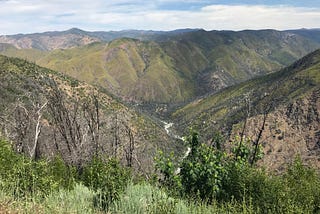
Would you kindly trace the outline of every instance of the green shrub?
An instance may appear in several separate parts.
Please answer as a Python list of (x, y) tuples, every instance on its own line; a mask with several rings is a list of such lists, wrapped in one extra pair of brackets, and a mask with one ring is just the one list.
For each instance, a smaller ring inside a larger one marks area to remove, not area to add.
[(230, 159), (229, 162), (231, 162), (236, 165), (244, 165), (249, 164), (252, 166), (260, 159), (263, 157), (263, 149), (260, 143), (256, 148), (254, 144), (250, 138), (244, 137), (236, 136), (234, 141), (232, 142), (231, 155), (231, 157), (235, 160)]
[(193, 150), (189, 156), (182, 162), (181, 169), (181, 183), (184, 189), (184, 192), (191, 197), (199, 197), (203, 200), (207, 200), (211, 201), (221, 189), (221, 184), (223, 176), (225, 170), (223, 166), (221, 161), (223, 154), (204, 144), (201, 144), (197, 149)]
[(317, 213), (320, 209), (320, 177), (313, 169), (303, 166), (301, 159), (297, 159), (288, 169), (284, 175), (273, 176), (269, 175), (263, 170), (252, 167), (247, 164), (230, 164), (227, 168), (226, 178), (222, 182), (222, 191), (218, 198), (220, 202), (225, 201), (235, 200), (243, 203), (244, 198), (250, 199), (255, 210), (255, 212), (264, 213)]
[(44, 210), (44, 213), (96, 213), (92, 201), (94, 196), (94, 192), (90, 190), (86, 187), (80, 184), (75, 184), (73, 190), (63, 189), (50, 193), (41, 204)]
[(59, 184), (59, 188), (72, 189), (74, 185), (75, 182), (76, 170), (74, 167), (66, 165), (63, 160), (60, 156), (56, 156), (52, 161), (48, 162), (49, 172), (49, 174), (51, 174), (54, 180)]
[[(243, 175), (241, 182), (243, 187), (242, 198), (250, 198), (251, 202), (257, 211), (259, 210), (264, 213), (284, 213), (287, 203), (284, 192), (285, 188), (279, 177), (272, 177), (266, 174), (266, 172), (262, 170), (253, 168), (248, 168), (251, 170), (247, 170), (247, 174)], [(239, 198), (238, 201), (242, 201)]]
[(142, 213), (140, 214), (147, 213), (176, 213), (176, 206), (177, 200), (173, 198), (168, 196), (168, 195), (165, 191), (153, 186), (149, 184), (130, 184), (125, 191), (121, 196), (118, 201), (117, 201), (111, 206), (109, 210), (113, 213), (129, 213), (127, 214), (136, 213)]
[(4, 181), (9, 178), (10, 174), (7, 173), (10, 172), (11, 172), (13, 167), (17, 162), (19, 159), (19, 158), (12, 150), (10, 145), (7, 141), (0, 139), (0, 175), (2, 183), (2, 185)]
[(181, 191), (181, 194), (191, 198), (195, 198), (208, 201), (211, 201), (221, 189), (221, 184), (224, 172), (225, 172), (222, 162), (222, 158), (226, 155), (222, 152), (199, 142), (198, 133), (192, 132), (189, 137), (186, 138), (191, 148), (191, 152), (186, 158), (182, 160), (180, 173), (175, 173), (178, 168), (174, 166), (173, 153), (168, 158), (162, 154), (156, 160), (156, 166), (157, 168), (163, 176), (162, 184), (175, 191)]
[(73, 179), (64, 163), (60, 160), (56, 159), (55, 161), (49, 162), (44, 160), (34, 161), (22, 155), (16, 154), (11, 148), (10, 144), (4, 140), (0, 140), (0, 170), (1, 188), (6, 190), (12, 194), (15, 198), (19, 198), (28, 196), (32, 197), (36, 195), (42, 197), (43, 197), (51, 192), (60, 188), (69, 187), (73, 186)]
[(165, 187), (173, 193), (181, 191), (181, 185), (180, 176), (175, 173), (177, 169), (177, 161), (174, 156), (174, 154), (172, 151), (169, 155), (165, 155), (162, 151), (160, 151), (155, 159), (155, 168), (160, 172), (162, 176), (160, 180), (160, 184)]
[(293, 163), (289, 167), (287, 171), (283, 176), (283, 181), (287, 191), (286, 193), (289, 198), (291, 202), (301, 209), (306, 213), (320, 213), (320, 178), (318, 173), (313, 169), (303, 165), (301, 158), (297, 157)]
[(120, 195), (124, 190), (128, 183), (130, 176), (130, 171), (122, 166), (116, 159), (110, 159), (107, 161), (105, 161), (100, 158), (94, 158), (88, 165), (84, 167), (83, 172), (80, 178), (84, 185), (85, 185), (97, 193), (94, 199), (94, 202), (96, 206), (106, 211), (110, 203), (118, 199)]

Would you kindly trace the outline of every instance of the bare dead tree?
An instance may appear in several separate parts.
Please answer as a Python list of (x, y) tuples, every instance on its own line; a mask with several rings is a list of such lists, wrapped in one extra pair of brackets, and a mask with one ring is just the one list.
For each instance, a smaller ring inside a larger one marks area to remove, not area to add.
[(262, 136), (262, 134), (265, 128), (266, 118), (267, 120), (268, 115), (271, 110), (273, 105), (271, 103), (264, 112), (263, 115), (263, 119), (261, 129), (260, 127), (259, 131), (256, 141), (254, 143), (254, 149), (251, 161), (250, 162), (251, 167), (255, 162), (256, 162), (258, 153), (259, 146), (260, 140)]
[(92, 99), (92, 103), (89, 101), (83, 103), (83, 109), (84, 117), (86, 120), (88, 127), (89, 134), (91, 135), (91, 139), (93, 144), (94, 144), (95, 155), (97, 158), (99, 149), (100, 125), (100, 117), (99, 102), (97, 96), (93, 94), (91, 97)]
[(69, 117), (67, 113), (63, 100), (61, 92), (57, 89), (53, 88), (48, 99), (49, 101), (48, 106), (50, 111), (48, 112), (51, 114), (55, 127), (64, 139), (66, 145), (69, 153), (71, 156), (71, 144), (70, 140), (68, 136), (67, 128), (67, 124), (68, 122), (64, 120), (70, 120), (65, 118)]
[[(42, 125), (41, 122), (43, 110), (46, 106), (47, 102), (41, 105), (40, 103), (36, 102), (34, 98), (30, 94), (26, 94), (23, 98), (27, 98), (29, 104), (23, 103), (19, 97), (11, 108), (14, 110), (10, 111), (7, 111), (7, 114), (1, 116), (1, 120), (6, 121), (4, 127), (7, 136), (15, 142), (16, 142), (15, 146), (18, 153), (25, 153), (33, 159), (38, 159), (39, 155), (38, 154), (39, 137), (40, 137)], [(9, 134), (10, 131), (13, 134)]]
[(129, 167), (132, 167), (133, 159), (133, 154), (135, 147), (135, 142), (133, 133), (131, 129), (128, 125), (125, 125), (125, 129), (129, 139), (129, 143), (124, 150), (125, 151), (125, 155), (127, 163), (128, 168)]
[(251, 104), (250, 100), (249, 95), (246, 95), (245, 100), (246, 104), (244, 109), (245, 117), (244, 123), (242, 129), (240, 136), (240, 142), (236, 151), (236, 154), (235, 158), (237, 158), (239, 156), (242, 145), (243, 144), (244, 136), (247, 124), (248, 119), (250, 116), (251, 108)]
[(245, 132), (248, 119), (250, 117), (251, 107), (250, 98), (248, 97), (246, 97), (246, 101), (245, 114), (245, 119), (243, 127), (240, 135), (241, 139), (241, 140), (240, 144), (241, 143), (243, 142), (244, 134)]
[[(35, 134), (34, 138), (34, 142), (31, 150), (28, 144), (28, 148), (29, 154), (31, 158), (32, 159), (38, 159), (38, 155), (37, 157), (36, 152), (37, 151), (39, 138), (41, 131), (42, 124), (41, 126), (42, 111), (46, 106), (48, 102), (46, 102), (41, 106), (40, 106), (36, 112), (37, 119), (36, 120)], [(34, 107), (36, 107), (35, 104)]]
[(118, 154), (118, 151), (120, 143), (120, 125), (118, 120), (118, 116), (116, 112), (115, 115), (114, 115), (112, 123), (113, 123), (113, 129), (112, 127), (113, 135), (114, 139), (112, 143), (113, 152), (113, 156), (117, 158)]
[(21, 104), (19, 102), (15, 108), (14, 115), (14, 127), (16, 134), (16, 149), (18, 153), (24, 153), (25, 151), (24, 141), (26, 138), (28, 129), (29, 129), (30, 124), (30, 120), (29, 111)]
[[(72, 104), (68, 103), (64, 95), (58, 87), (54, 81), (51, 86), (51, 89), (47, 98), (48, 102), (49, 115), (50, 113), (55, 128), (54, 132), (58, 132), (54, 134), (57, 141), (57, 133), (60, 134), (67, 148), (69, 154), (73, 161), (78, 157), (79, 148), (82, 142), (83, 136), (83, 131), (80, 123), (78, 119), (80, 113), (79, 108), (79, 101)], [(58, 148), (57, 144), (55, 148)]]

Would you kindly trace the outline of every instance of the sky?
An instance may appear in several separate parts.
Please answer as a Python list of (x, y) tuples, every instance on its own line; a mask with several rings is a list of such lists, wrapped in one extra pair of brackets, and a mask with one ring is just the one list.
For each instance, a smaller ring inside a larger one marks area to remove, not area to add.
[(140, 30), (170, 30), (188, 28), (201, 28), (207, 30), (233, 30), (256, 29), (275, 29), (279, 30), (309, 28), (320, 28), (320, 0), (236, 0), (232, 1), (228, 0), (65, 0), (0, 0), (0, 35), (7, 35), (21, 33), (28, 33), (66, 30), (74, 27), (89, 31), (101, 31), (137, 29)]

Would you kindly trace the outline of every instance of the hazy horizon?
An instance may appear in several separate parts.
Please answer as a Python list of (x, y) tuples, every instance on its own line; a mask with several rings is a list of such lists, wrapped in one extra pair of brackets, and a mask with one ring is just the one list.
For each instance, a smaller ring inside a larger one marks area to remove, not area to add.
[(225, 29), (221, 30), (217, 30), (213, 29), (214, 30), (208, 30), (200, 28), (182, 28), (170, 30), (156, 30), (148, 29), (144, 30), (138, 29), (132, 29), (112, 30), (89, 30), (76, 27), (73, 27), (71, 28), (59, 30), (53, 30), (38, 32), (21, 33), (11, 34), (0, 34), (2, 36), (7, 36), (23, 34), (22, 35), (34, 34), (38, 34), (56, 32), (66, 32), (75, 29), (87, 32), (116, 32), (135, 31), (142, 31), (149, 32), (147, 31), (154, 32), (169, 32), (183, 30), (195, 30), (193, 31), (199, 30), (203, 30), (208, 32), (213, 31), (231, 31), (236, 32), (245, 31), (249, 31), (254, 30), (252, 31), (274, 30), (281, 31), (300, 30), (320, 30), (320, 28), (300, 28), (294, 29), (296, 28), (290, 29), (285, 29), (281, 30), (273, 29), (253, 29), (233, 30)]

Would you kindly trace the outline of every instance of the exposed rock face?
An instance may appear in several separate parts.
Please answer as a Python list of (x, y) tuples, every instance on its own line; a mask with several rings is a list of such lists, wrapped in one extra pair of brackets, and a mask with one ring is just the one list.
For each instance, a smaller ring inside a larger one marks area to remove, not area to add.
[[(264, 166), (269, 170), (273, 171), (275, 170), (280, 172), (285, 168), (287, 164), (292, 162), (297, 155), (301, 156), (302, 160), (307, 164), (320, 169), (320, 90), (318, 89), (304, 97), (299, 99), (288, 105), (279, 107), (268, 115), (260, 143), (262, 143), (264, 150), (264, 158), (258, 163)], [(263, 121), (263, 115), (258, 115), (248, 119), (246, 135), (250, 137), (254, 141), (256, 140)], [(232, 131), (236, 133), (237, 128)]]

